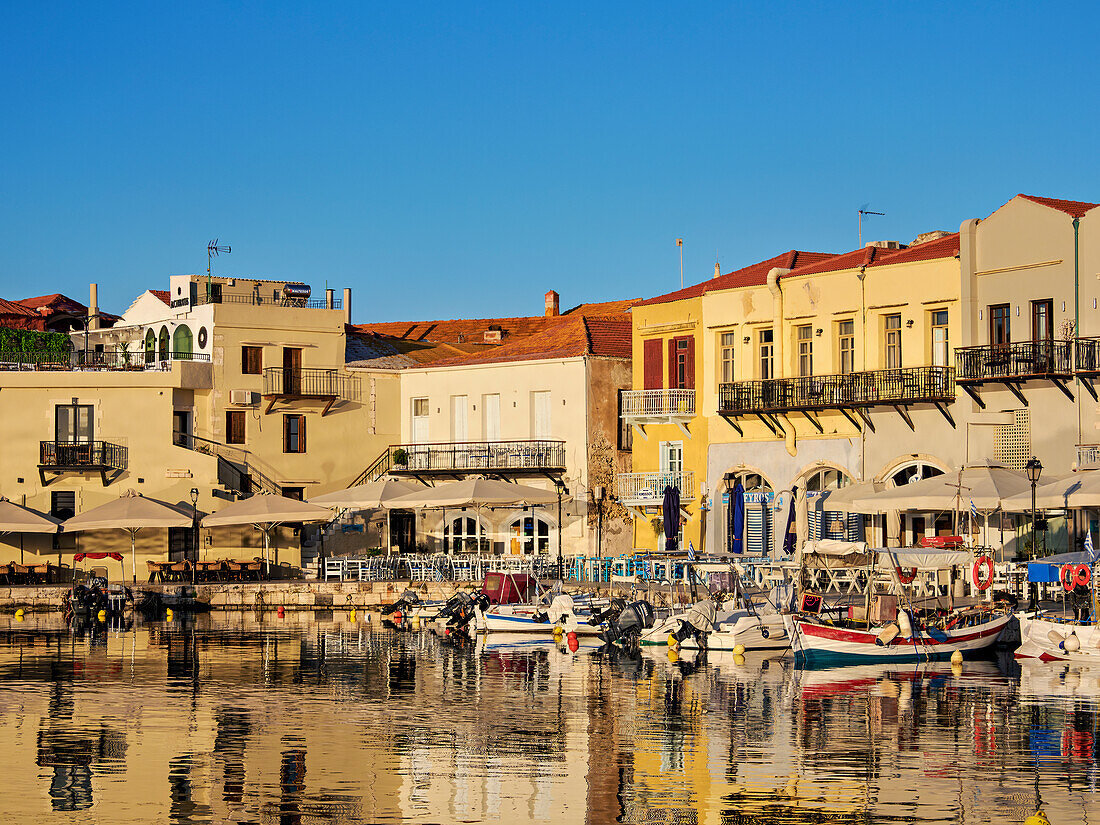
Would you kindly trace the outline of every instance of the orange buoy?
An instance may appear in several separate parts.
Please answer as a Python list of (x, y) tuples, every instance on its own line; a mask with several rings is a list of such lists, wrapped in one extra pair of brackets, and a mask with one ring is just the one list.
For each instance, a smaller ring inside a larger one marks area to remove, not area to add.
[(1075, 566), (1071, 564), (1066, 564), (1060, 570), (1060, 579), (1064, 589), (1068, 592), (1073, 590), (1075, 586)]
[(280, 605), (277, 609), (277, 616), (280, 618), (284, 617), (284, 615), (285, 611), (284, 606)]
[(568, 649), (572, 652), (576, 652), (579, 647), (578, 635), (574, 632), (570, 632), (567, 636), (567, 643)]

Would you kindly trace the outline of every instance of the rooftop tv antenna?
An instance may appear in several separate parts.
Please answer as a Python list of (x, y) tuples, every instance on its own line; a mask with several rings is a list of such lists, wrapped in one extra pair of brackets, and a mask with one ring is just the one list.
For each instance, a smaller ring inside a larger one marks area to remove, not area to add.
[(866, 208), (870, 205), (866, 203), (858, 210), (859, 218), (859, 246), (863, 247), (862, 234), (862, 221), (864, 216), (867, 215), (883, 216), (887, 213), (874, 211), (870, 211)]
[(207, 283), (207, 299), (209, 300), (211, 289), (211, 277), (212, 259), (223, 253), (228, 255), (232, 251), (230, 245), (219, 245), (219, 239), (215, 238), (208, 243), (207, 250), (208, 254)]

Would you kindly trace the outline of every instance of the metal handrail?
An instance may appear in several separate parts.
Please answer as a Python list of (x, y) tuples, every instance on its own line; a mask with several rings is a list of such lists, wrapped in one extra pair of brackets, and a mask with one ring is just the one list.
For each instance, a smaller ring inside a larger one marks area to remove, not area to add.
[[(219, 481), (246, 497), (252, 494), (252, 482), (256, 482), (261, 489), (272, 494), (282, 495), (282, 487), (266, 473), (259, 469), (251, 451), (235, 445), (229, 445), (182, 431), (173, 430), (173, 441), (176, 446), (217, 457), (219, 464)], [(229, 477), (235, 475), (235, 480)]]
[(565, 469), (565, 442), (560, 440), (514, 440), (509, 441), (459, 442), (442, 442), (390, 445), (389, 452), (392, 458), (398, 449), (404, 451), (408, 463), (402, 467), (394, 464), (392, 469), (401, 469), (425, 471), (467, 471), (537, 469)]
[(1040, 340), (955, 348), (957, 380), (962, 381), (976, 381), (1018, 378), (1033, 376), (1060, 375), (1069, 376), (1075, 372), (1074, 340)]
[(263, 369), (263, 387), (262, 394), (266, 396), (276, 395), (318, 397), (334, 397), (346, 400), (357, 400), (359, 396), (359, 379), (353, 376), (341, 375), (337, 368), (290, 368), (270, 367)]
[(293, 308), (328, 309), (342, 309), (342, 299), (334, 297), (330, 308), (326, 299), (308, 299), (285, 297), (281, 296), (277, 299), (267, 296), (252, 294), (243, 295), (237, 294), (216, 294), (209, 296), (200, 293), (194, 300), (187, 298), (176, 299), (171, 302), (171, 307), (188, 306), (196, 306), (212, 304), (240, 304), (258, 306), (273, 306)]
[(66, 441), (53, 440), (40, 442), (40, 467), (77, 468), (125, 470), (128, 465), (128, 447), (104, 441)]
[(845, 374), (747, 381), (720, 384), (718, 412), (726, 414), (865, 407), (880, 404), (906, 404), (926, 402), (953, 402), (955, 397), (954, 369), (947, 367), (926, 366), (861, 372)]

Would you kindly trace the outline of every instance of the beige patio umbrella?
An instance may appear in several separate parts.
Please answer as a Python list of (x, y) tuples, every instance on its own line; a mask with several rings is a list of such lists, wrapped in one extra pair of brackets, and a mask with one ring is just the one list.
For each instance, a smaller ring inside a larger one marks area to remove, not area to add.
[[(1036, 489), (1036, 507), (1043, 509), (1078, 508), (1100, 508), (1100, 471), (1088, 470), (1076, 473), (1069, 477), (1059, 479), (1039, 485)], [(1030, 484), (1025, 491), (1006, 498), (1003, 502), (1004, 509), (1009, 512), (1029, 512), (1032, 506)]]
[(469, 479), (426, 488), (413, 493), (390, 500), (385, 506), (391, 509), (443, 509), (484, 506), (523, 506), (549, 504), (558, 500), (558, 492), (512, 483), (489, 479)]
[(964, 512), (968, 510), (972, 500), (976, 509), (988, 512), (997, 510), (1005, 499), (1025, 491), (1030, 495), (1030, 483), (1024, 473), (991, 463), (966, 466), (941, 475), (867, 495), (854, 497), (850, 505), (860, 512), (915, 511), (940, 511), (958, 508)]
[(886, 490), (887, 486), (885, 482), (871, 481), (864, 481), (851, 484), (841, 488), (827, 491), (824, 495), (818, 497), (814, 503), (814, 508), (826, 511), (861, 513), (872, 513), (880, 511), (872, 509), (861, 509), (853, 503), (858, 499), (864, 499), (878, 494)]
[(159, 528), (188, 527), (192, 525), (192, 515), (164, 502), (144, 496), (132, 490), (128, 490), (117, 499), (79, 514), (62, 523), (62, 529), (66, 532), (80, 532), (98, 530), (120, 529), (130, 533), (131, 540), (132, 579), (136, 583), (136, 533), (143, 528)]
[[(419, 492), (423, 489), (420, 485), (394, 479), (384, 479), (324, 494), (310, 499), (310, 503), (333, 508), (347, 508), (361, 510), (375, 510), (388, 507), (388, 502), (399, 497)], [(390, 519), (387, 511), (385, 522), (386, 526), (386, 553), (390, 552)]]
[(264, 564), (266, 565), (273, 532), (280, 525), (291, 523), (329, 521), (333, 515), (331, 510), (311, 503), (272, 494), (262, 493), (235, 502), (203, 518), (200, 524), (204, 527), (251, 525), (264, 534)]
[[(45, 534), (58, 532), (61, 521), (53, 517), (12, 502), (5, 497), (0, 497), (0, 535), (5, 535), (13, 533), (30, 533)], [(20, 564), (24, 561), (21, 541), (21, 548)]]

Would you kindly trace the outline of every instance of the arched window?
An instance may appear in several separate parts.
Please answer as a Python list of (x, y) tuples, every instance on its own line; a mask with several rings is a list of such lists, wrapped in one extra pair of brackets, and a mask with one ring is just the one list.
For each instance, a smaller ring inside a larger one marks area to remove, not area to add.
[(895, 487), (944, 474), (943, 470), (931, 464), (919, 460), (902, 465), (891, 472), (887, 479)]
[[(944, 513), (932, 513), (920, 514), (906, 513), (900, 515), (900, 521), (890, 517), (892, 525), (889, 531), (893, 535), (896, 528), (901, 545), (917, 546), (925, 535), (948, 535), (952, 533), (951, 515)], [(925, 461), (915, 460), (898, 466), (887, 475), (886, 479), (890, 487), (897, 487), (944, 474), (942, 469)]]
[(807, 495), (809, 504), (807, 509), (808, 525), (808, 538), (815, 540), (822, 538), (851, 541), (862, 541), (865, 534), (864, 517), (860, 514), (820, 508), (821, 497), (814, 494), (844, 488), (852, 483), (851, 478), (841, 470), (829, 467), (819, 467), (805, 475), (799, 484)]
[(550, 552), (551, 524), (540, 515), (529, 513), (523, 513), (509, 525), (509, 545), (508, 552), (515, 555), (536, 553), (545, 554)]
[(190, 329), (186, 324), (181, 324), (175, 328), (172, 337), (172, 357), (175, 359), (181, 359), (186, 360), (190, 359), (193, 353), (193, 337)]
[(802, 480), (806, 492), (820, 492), (828, 490), (836, 490), (851, 484), (851, 479), (843, 471), (827, 467), (814, 470)]
[(726, 474), (727, 488), (732, 490), (738, 481), (740, 481), (745, 492), (772, 492), (773, 488), (769, 481), (765, 477), (758, 473), (750, 471), (741, 471)]
[[(771, 527), (769, 502), (771, 497), (767, 495), (773, 492), (772, 484), (761, 474), (748, 469), (726, 473), (725, 481), (726, 487), (723, 495), (726, 547), (728, 551), (755, 554), (766, 552)], [(734, 504), (732, 492), (739, 481), (747, 495), (741, 534), (735, 537), (734, 529)], [(741, 539), (740, 545), (735, 544), (736, 537)]]
[(151, 363), (156, 360), (156, 335), (152, 329), (148, 329), (145, 336), (144, 349), (146, 363)]
[(166, 326), (162, 326), (159, 334), (158, 347), (158, 356), (159, 360), (166, 361), (169, 357), (169, 343), (170, 339), (168, 330)]
[(450, 519), (448, 523), (444, 525), (443, 542), (444, 552), (467, 553), (488, 553), (491, 549), (490, 541), (483, 524), (478, 518), (473, 515), (462, 514), (457, 517)]

